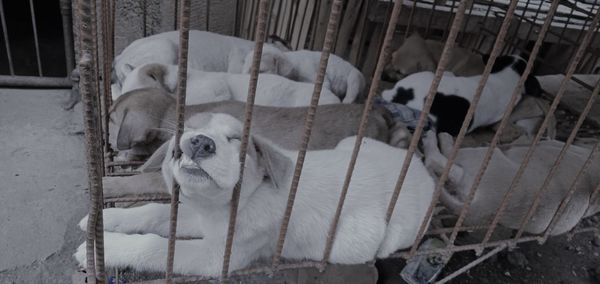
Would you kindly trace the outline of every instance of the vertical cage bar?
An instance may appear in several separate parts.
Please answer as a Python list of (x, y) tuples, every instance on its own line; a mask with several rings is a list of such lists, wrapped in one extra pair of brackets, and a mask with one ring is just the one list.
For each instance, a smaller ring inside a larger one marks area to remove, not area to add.
[(317, 106), (320, 96), (326, 71), (327, 64), (332, 48), (333, 48), (342, 8), (343, 0), (333, 0), (331, 7), (331, 11), (328, 23), (323, 47), (320, 60), (319, 70), (316, 77), (314, 90), (310, 105), (304, 123), (304, 129), (302, 142), (298, 154), (289, 194), (285, 211), (280, 229), (275, 253), (272, 262), (272, 269), (277, 270), (279, 266), (283, 249), (286, 234), (289, 223), (303, 165), (306, 154), (306, 150), (309, 142)]
[(414, 16), (416, 8), (417, 1), (413, 1), (410, 12), (409, 16), (408, 23), (405, 30), (404, 39), (408, 38), (410, 32), (410, 28), (412, 27), (414, 20)]
[(235, 230), (241, 187), (245, 166), (246, 156), (251, 128), (251, 122), (257, 87), (260, 63), (266, 32), (266, 23), (268, 14), (269, 0), (261, 0), (258, 4), (258, 15), (257, 19), (255, 45), (249, 83), (248, 94), (245, 110), (244, 128), (240, 148), (240, 154), (239, 158), (241, 167), (238, 181), (233, 190), (230, 208), (230, 215), (223, 259), (221, 279), (226, 279), (229, 275), (229, 269)]
[(596, 200), (596, 199), (600, 193), (600, 184), (599, 182), (595, 189), (592, 193), (590, 197), (590, 204), (593, 204)]
[(545, 231), (543, 235), (544, 240), (548, 238), (550, 234), (554, 229), (558, 221), (564, 212), (572, 196), (577, 189), (577, 187), (583, 175), (587, 170), (593, 162), (593, 160), (600, 149), (600, 139), (594, 146), (587, 159), (574, 180), (568, 192), (561, 202), (550, 223), (548, 227)]
[(446, 29), (445, 27), (444, 32), (441, 38), (445, 40), (450, 28), (451, 23), (453, 22), (454, 14), (454, 9), (456, 5), (456, 0), (452, 0), (452, 1), (449, 13), (448, 14), (448, 20), (446, 24)]
[[(181, 156), (181, 151), (179, 144), (183, 132), (185, 113), (185, 106), (187, 83), (188, 55), (189, 41), (190, 11), (190, 0), (180, 0), (179, 42), (178, 65), (177, 76), (176, 103), (176, 126), (174, 138), (175, 139), (174, 148), (174, 158), (177, 159)], [(174, 262), (178, 211), (180, 187), (174, 178), (171, 190), (171, 195), (169, 227), (169, 234), (167, 256), (167, 266), (165, 275), (166, 283), (170, 284), (173, 280), (173, 268)]]
[(80, 89), (84, 111), (84, 120), (86, 143), (86, 153), (90, 193), (90, 204), (86, 238), (88, 283), (104, 283), (103, 242), (103, 231), (97, 229), (102, 226), (102, 180), (101, 147), (98, 135), (100, 127), (98, 123), (98, 110), (97, 97), (99, 96), (97, 86), (97, 78), (95, 68), (93, 52), (97, 47), (93, 38), (93, 21), (94, 13), (92, 1), (86, 0), (80, 0), (78, 8), (80, 19), (81, 58), (79, 64), (81, 71)]
[[(518, 37), (521, 26), (524, 21), (527, 12), (529, 8), (530, 2), (532, 0), (526, 0), (525, 6), (523, 9), (520, 17), (516, 27), (512, 35), (509, 39), (511, 42), (511, 44), (506, 44), (502, 50), (502, 54), (506, 53), (507, 52), (511, 52), (518, 43)], [(509, 14), (509, 12), (506, 12), (506, 18)]]
[[(458, 151), (462, 143), (475, 112), (477, 106), (493, 67), (497, 58), (500, 54), (504, 46), (506, 37), (518, 3), (518, 0), (512, 0), (509, 6), (505, 17), (503, 21), (488, 61), (485, 67), (481, 78), (479, 82), (473, 98), (456, 139), (443, 172), (437, 183), (434, 195), (434, 200), (430, 205), (430, 207), (435, 206), (436, 202), (439, 197), (441, 192), (448, 177), (452, 166), (458, 154)], [(462, 222), (468, 209), (468, 204), (465, 204), (461, 210), (458, 220), (450, 237), (449, 246), (452, 246)], [(432, 212), (432, 208), (428, 212)], [(421, 242), (419, 238), (417, 242)]]
[(206, 0), (206, 8), (205, 15), (206, 13), (205, 23), (206, 31), (210, 31), (210, 0)]
[(63, 34), (65, 53), (66, 69), (67, 78), (74, 67), (74, 57), (73, 36), (72, 9), (71, 5), (71, 1), (67, 0), (60, 0), (60, 6), (62, 21)]
[(523, 234), (525, 227), (535, 211), (535, 210), (539, 204), (542, 194), (549, 185), (552, 178), (555, 175), (559, 165), (564, 157), (568, 148), (569, 148), (575, 139), (577, 133), (584, 121), (587, 115), (590, 111), (593, 105), (596, 100), (597, 96), (600, 91), (600, 81), (597, 81), (596, 86), (582, 113), (580, 115), (566, 142), (565, 143), (548, 174), (542, 186), (536, 192), (534, 196), (534, 200), (527, 213), (521, 221), (520, 226), (514, 238), (517, 239)]
[[(436, 12), (437, 3), (438, 2), (434, 0), (429, 14), (428, 17), (427, 25), (426, 28), (424, 36), (423, 34), (424, 39), (427, 39), (429, 36), (429, 34), (433, 18), (434, 13)], [(419, 0), (414, 0), (417, 1)]]
[(35, 10), (33, 0), (29, 0), (30, 12), (33, 30), (34, 36), (34, 42), (36, 53), (36, 58), (38, 70), (39, 77), (43, 77), (42, 66), (40, 54), (39, 41), (35, 16)]
[(337, 227), (351, 180), (352, 175), (360, 149), (362, 140), (365, 133), (367, 120), (373, 104), (373, 100), (379, 88), (380, 80), (384, 67), (390, 56), (391, 43), (399, 16), (403, 5), (403, 0), (395, 0), (390, 20), (387, 28), (374, 74), (372, 78), (372, 83), (369, 89), (367, 100), (364, 107), (353, 150), (344, 181), (334, 218), (330, 226), (321, 264), (323, 268), (329, 259), (337, 231)]
[[(439, 86), (444, 72), (449, 60), (450, 51), (454, 47), (457, 36), (464, 18), (468, 0), (461, 0), (458, 7), (452, 26), (443, 50), (432, 82), (429, 90), (421, 113), (404, 161), (393, 193), (388, 206), (386, 217), (386, 224), (390, 221), (403, 184), (418, 143), (420, 139), (425, 123), (433, 102), (434, 96)], [(427, 222), (423, 222), (419, 229), (417, 240), (422, 238), (425, 232), (427, 226)], [(411, 255), (415, 254), (418, 241), (415, 241), (411, 250)], [(426, 216), (431, 216), (433, 206), (430, 206)]]
[(11, 52), (10, 45), (7, 28), (4, 10), (3, 0), (0, 0), (0, 17), (2, 25), (4, 39), (5, 43), (5, 47), (7, 55), (9, 68), (10, 75), (15, 75), (14, 70)]
[[(538, 18), (544, 3), (543, 1), (540, 1), (538, 8), (536, 10), (534, 17), (529, 24), (530, 24), (526, 37), (525, 36), (526, 40), (529, 40), (534, 28), (536, 25), (536, 21)], [(548, 17), (548, 14), (546, 14), (546, 17)]]
[(109, 116), (108, 111), (112, 103), (110, 82), (111, 74), (111, 67), (112, 57), (110, 53), (110, 44), (111, 40), (110, 29), (110, 18), (109, 11), (110, 9), (108, 0), (102, 0), (101, 5), (102, 36), (102, 50), (103, 54), (102, 58), (103, 68), (102, 67), (103, 75), (102, 77), (103, 89), (102, 103), (103, 107), (101, 111), (103, 134), (105, 162), (105, 171), (108, 171), (107, 161), (110, 161), (111, 153), (109, 142), (109, 133), (108, 129), (109, 123)]
[(594, 19), (575, 56), (572, 60), (567, 73), (562, 81), (558, 91), (549, 110), (524, 158), (515, 176), (512, 181), (509, 189), (504, 196), (502, 201), (484, 238), (483, 243), (486, 243), (491, 237), (507, 204), (507, 203), (519, 182), (538, 143), (545, 130), (552, 115), (556, 109), (560, 101), (566, 90), (567, 85), (580, 61), (586, 48), (590, 42), (592, 36), (600, 18), (600, 9), (594, 18)]

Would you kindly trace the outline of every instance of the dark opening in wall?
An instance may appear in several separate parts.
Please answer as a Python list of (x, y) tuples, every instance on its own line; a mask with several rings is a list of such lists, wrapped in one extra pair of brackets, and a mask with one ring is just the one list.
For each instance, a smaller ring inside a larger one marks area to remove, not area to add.
[[(34, 33), (31, 12), (30, 1), (23, 0), (15, 1), (3, 1), (4, 13), (12, 61), (15, 75), (39, 76)], [(62, 23), (59, 0), (34, 0), (33, 2), (39, 47), (42, 75), (48, 77), (66, 77), (66, 69)], [(5, 46), (5, 36), (0, 29), (0, 63), (0, 75), (10, 75), (8, 56)]]

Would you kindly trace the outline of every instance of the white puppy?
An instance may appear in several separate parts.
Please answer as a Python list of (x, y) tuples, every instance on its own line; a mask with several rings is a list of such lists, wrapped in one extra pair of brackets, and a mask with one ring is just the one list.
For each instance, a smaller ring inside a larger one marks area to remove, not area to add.
[[(261, 60), (260, 73), (268, 73), (277, 74), (297, 81), (314, 83), (318, 72), (321, 54), (321, 52), (305, 50), (292, 51), (284, 52), (276, 48), (269, 46), (264, 46)], [(324, 86), (330, 89), (345, 103), (351, 103), (364, 93), (366, 85), (364, 76), (358, 69), (348, 62), (334, 54), (330, 54), (324, 84)], [(249, 52), (246, 57), (242, 69), (242, 73), (249, 73), (253, 57), (253, 52)]]
[[(171, 186), (174, 177), (181, 187), (181, 201), (177, 234), (188, 239), (177, 241), (174, 268), (175, 273), (218, 276), (221, 271), (232, 192), (240, 177), (239, 153), (242, 124), (231, 116), (223, 114), (200, 114), (189, 119), (180, 143), (183, 154), (179, 160), (172, 157), (173, 139), (160, 149), (166, 156), (162, 163), (162, 172), (167, 185)], [(386, 212), (406, 151), (366, 138), (359, 156), (342, 213), (330, 259), (332, 263), (350, 264), (363, 263), (377, 257), (385, 257), (397, 250), (410, 246), (416, 238), (418, 228), (424, 219), (427, 206), (431, 202), (434, 183), (421, 161), (414, 157), (389, 225), (385, 221)], [(254, 136), (250, 141), (242, 184), (231, 263), (231, 270), (243, 269), (256, 259), (273, 255), (290, 188), (297, 152), (281, 149), (268, 140)], [(335, 149), (307, 152), (282, 255), (286, 259), (321, 259), (331, 221), (335, 212), (355, 138), (351, 137), (341, 141)], [(136, 208), (122, 209), (104, 209), (105, 247), (106, 266), (127, 266), (142, 271), (165, 271), (169, 205), (152, 204)], [(85, 244), (81, 244), (75, 255), (80, 264), (85, 265)], [(79, 224), (85, 229), (86, 218)]]
[[(506, 146), (494, 149), (493, 156), (470, 205), (470, 210), (465, 220), (465, 225), (474, 226), (489, 224), (509, 188), (530, 144)], [(499, 223), (507, 228), (518, 229), (531, 207), (537, 191), (541, 188), (550, 169), (565, 143), (554, 140), (547, 140), (539, 143), (517, 187), (509, 200)], [(540, 203), (524, 228), (526, 232), (537, 234), (545, 231), (589, 155), (591, 150), (572, 145), (568, 149), (554, 176), (541, 196)], [(469, 195), (470, 190), (488, 147), (460, 148), (441, 195), (441, 200), (452, 212), (459, 214)], [(581, 178), (577, 188), (551, 234), (555, 235), (569, 232), (581, 219), (600, 212), (600, 198), (591, 201), (591, 194), (600, 182), (600, 160), (596, 157), (589, 168)], [(439, 148), (435, 133), (429, 130), (423, 141), (426, 165), (438, 178), (442, 173), (453, 145), (453, 138), (446, 133), (439, 134), (440, 142)]]
[[(220, 72), (205, 72), (189, 68), (186, 94), (186, 105), (193, 105), (228, 100), (247, 101), (248, 90), (250, 75), (246, 74), (235, 74)], [(260, 74), (258, 82), (255, 101), (256, 105), (285, 107), (310, 106), (315, 84), (296, 82), (280, 76), (268, 74)], [(162, 88), (173, 94), (176, 90), (178, 66), (155, 63), (140, 65), (130, 73), (124, 81), (122, 91), (125, 93), (133, 90), (154, 87)], [(331, 104), (340, 103), (339, 98), (326, 88), (322, 88), (319, 104)], [(113, 100), (117, 97), (113, 93)]]
[[(190, 30), (189, 37), (188, 66), (195, 69), (208, 71), (225, 72), (229, 71), (239, 73), (241, 72), (241, 65), (247, 52), (253, 49), (254, 43), (248, 40), (204, 31)], [(150, 63), (177, 64), (178, 59), (179, 39), (179, 31), (173, 31), (156, 34), (148, 37), (135, 40), (124, 49), (115, 59), (113, 63), (113, 88), (113, 93), (120, 93), (120, 88), (128, 73), (136, 67), (146, 63)]]
[[(513, 92), (526, 66), (526, 61), (518, 56), (502, 56), (497, 58), (482, 93), (473, 118), (467, 132), (472, 131), (479, 127), (490, 125), (499, 121), (502, 117), (509, 104)], [(460, 129), (472, 101), (482, 75), (467, 77), (459, 77), (450, 72), (445, 72), (435, 95), (430, 111), (430, 117), (434, 122), (437, 132), (446, 132), (456, 136)], [(397, 82), (393, 89), (387, 90), (382, 93), (382, 97), (387, 101), (406, 105), (415, 109), (422, 110), (427, 95), (435, 74), (431, 72), (421, 72), (412, 74)], [(540, 88), (536, 78), (531, 75), (525, 83), (524, 93), (534, 95), (539, 95)]]

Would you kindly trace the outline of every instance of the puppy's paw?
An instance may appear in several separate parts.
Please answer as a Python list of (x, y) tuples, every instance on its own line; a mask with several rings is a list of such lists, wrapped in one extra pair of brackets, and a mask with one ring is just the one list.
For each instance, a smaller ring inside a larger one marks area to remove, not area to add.
[(421, 141), (423, 146), (426, 153), (425, 154), (429, 151), (433, 149), (437, 149), (437, 139), (435, 131), (432, 130), (428, 130), (423, 136)]
[(87, 264), (86, 255), (87, 255), (86, 242), (83, 242), (77, 249), (73, 256), (75, 256), (74, 257), (78, 263), (79, 267), (84, 268), (86, 268)]

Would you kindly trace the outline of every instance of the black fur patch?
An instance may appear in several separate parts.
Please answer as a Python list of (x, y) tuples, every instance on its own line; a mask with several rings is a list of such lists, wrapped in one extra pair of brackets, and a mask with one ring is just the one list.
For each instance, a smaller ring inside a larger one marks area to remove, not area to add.
[(539, 82), (535, 76), (531, 75), (529, 75), (524, 84), (525, 86), (525, 94), (528, 95), (535, 97), (542, 97), (543, 90), (540, 83)]
[(433, 115), (437, 117), (436, 128), (438, 133), (446, 132), (454, 136), (458, 135), (459, 132), (468, 110), (470, 106), (470, 102), (465, 98), (454, 95), (446, 95), (437, 91), (430, 112)]
[(513, 64), (515, 58), (511, 56), (500, 56), (496, 58), (496, 60), (493, 65), (491, 73), (496, 73), (501, 71), (512, 64)]
[(414, 99), (415, 98), (413, 88), (405, 89), (401, 87), (397, 89), (397, 93), (394, 97), (392, 101), (392, 102), (405, 105), (410, 101)]
[(517, 57), (511, 68), (520, 75), (524, 75), (523, 74), (526, 68), (527, 62), (522, 59), (518, 58)]

